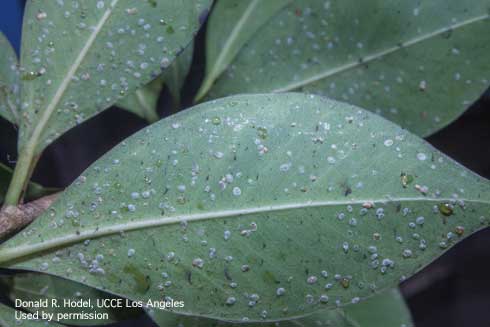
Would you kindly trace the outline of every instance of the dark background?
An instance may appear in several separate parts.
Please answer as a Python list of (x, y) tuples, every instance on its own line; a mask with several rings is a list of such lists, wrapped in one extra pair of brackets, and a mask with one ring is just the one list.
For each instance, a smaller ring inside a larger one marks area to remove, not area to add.
[[(467, 238), (413, 277), (401, 284), (401, 288), (410, 308), (417, 327), (443, 326), (448, 327), (458, 326), (486, 327), (490, 326), (490, 229), (486, 229)], [(146, 126), (146, 122), (134, 115), (118, 108), (113, 107), (71, 130), (49, 146), (41, 158), (33, 177), (35, 181), (47, 186), (66, 187), (92, 163), (121, 141), (140, 129)], [(427, 139), (432, 145), (473, 171), (485, 177), (490, 178), (490, 92), (488, 92), (457, 120), (439, 132)], [(0, 29), (9, 39), (18, 52), (19, 47), (22, 13), (24, 4), (24, 0), (3, 0), (0, 7)], [(182, 93), (184, 107), (190, 106), (193, 97), (202, 80), (204, 64), (204, 27), (197, 37), (193, 64)], [(0, 117), (0, 161), (11, 166), (15, 165), (16, 149), (16, 128)], [(160, 116), (165, 117), (174, 113), (167, 90), (163, 90), (159, 103)], [(152, 323), (147, 319), (137, 322), (142, 327)], [(131, 326), (134, 322), (123, 325)]]

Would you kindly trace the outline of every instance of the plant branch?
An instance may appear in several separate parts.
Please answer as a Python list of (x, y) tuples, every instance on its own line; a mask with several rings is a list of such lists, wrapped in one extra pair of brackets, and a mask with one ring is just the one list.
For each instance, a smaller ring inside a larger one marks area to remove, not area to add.
[(55, 201), (59, 194), (59, 192), (22, 205), (16, 206), (8, 205), (4, 206), (0, 212), (0, 239), (3, 239), (19, 229), (29, 224), (49, 208), (51, 204)]

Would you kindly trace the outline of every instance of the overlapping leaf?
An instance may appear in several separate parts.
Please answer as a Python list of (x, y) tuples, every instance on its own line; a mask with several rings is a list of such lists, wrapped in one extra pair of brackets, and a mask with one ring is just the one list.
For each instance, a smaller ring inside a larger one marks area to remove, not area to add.
[(377, 295), (362, 302), (355, 306), (348, 306), (342, 309), (327, 310), (317, 312), (304, 318), (268, 323), (243, 323), (237, 324), (203, 318), (181, 316), (163, 311), (159, 310), (152, 310), (150, 314), (153, 319), (159, 326), (164, 327), (178, 326), (181, 327), (230, 327), (234, 326), (253, 327), (272, 327), (315, 326), (356, 327), (402, 326), (407, 327), (412, 326), (412, 321), (410, 313), (400, 293), (397, 289), (391, 289), (381, 294)]
[(169, 91), (173, 98), (173, 103), (176, 108), (180, 107), (181, 103), (181, 90), (188, 75), (191, 67), (194, 50), (194, 45), (190, 44), (182, 53), (173, 64), (169, 68), (164, 74), (165, 84), (168, 87)]
[(38, 153), (51, 142), (69, 129), (108, 107), (125, 95), (148, 83), (170, 65), (177, 53), (189, 43), (201, 23), (200, 17), (208, 11), (211, 0), (184, 1), (162, 1), (98, 0), (94, 1), (28, 1), (24, 17), (21, 60), (22, 70), (22, 117), (19, 148), (25, 147)]
[(18, 81), (18, 60), (15, 52), (8, 40), (3, 33), (0, 32), (0, 50), (2, 53), (0, 57), (0, 116), (8, 120), (13, 123), (17, 123), (18, 115), (17, 109), (19, 88)]
[(221, 0), (216, 3), (211, 14), (208, 24), (208, 32), (206, 35), (206, 72), (204, 80), (200, 89), (197, 95), (197, 100), (201, 99), (209, 90), (215, 81), (223, 72), (233, 60), (248, 40), (266, 23), (292, 0), (270, 0), (266, 1), (254, 0)]
[(181, 90), (190, 68), (193, 54), (193, 43), (191, 43), (177, 58), (165, 72), (149, 84), (137, 90), (132, 94), (127, 96), (116, 103), (116, 105), (137, 115), (151, 123), (156, 122), (159, 118), (157, 111), (157, 105), (160, 94), (165, 84), (168, 87), (175, 107), (180, 107), (180, 96)]
[(465, 236), (490, 223), (490, 188), (488, 182), (459, 165), (407, 131), (364, 110), (317, 96), (300, 94), (246, 95), (222, 99), (198, 106), (161, 121), (136, 134), (115, 148), (86, 171), (47, 212), (24, 231), (0, 246), (0, 261), (4, 267), (23, 268), (57, 275), (137, 300), (172, 299), (185, 302), (185, 307), (173, 309), (176, 313), (235, 321), (267, 321), (301, 317), (318, 311), (356, 303), (407, 278)]
[(116, 103), (115, 105), (136, 115), (146, 120), (150, 123), (156, 122), (159, 118), (157, 110), (157, 103), (161, 92), (164, 86), (164, 80), (161, 75), (149, 84), (137, 90), (133, 93), (125, 97)]
[[(426, 136), (440, 129), (455, 119), (479, 97), (489, 87), (490, 63), (486, 56), (490, 52), (489, 19), (489, 2), (485, 0), (441, 0), (417, 2), (407, 0), (386, 2), (381, 5), (378, 1), (346, 1), (298, 0), (293, 2), (254, 35), (210, 91), (210, 97), (215, 98), (238, 93), (302, 91), (320, 94), (361, 106), (382, 115), (419, 135)], [(222, 31), (211, 26), (207, 34), (219, 37)]]

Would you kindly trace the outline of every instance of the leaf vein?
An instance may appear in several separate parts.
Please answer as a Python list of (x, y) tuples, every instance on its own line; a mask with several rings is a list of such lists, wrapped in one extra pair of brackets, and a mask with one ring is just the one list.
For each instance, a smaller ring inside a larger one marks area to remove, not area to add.
[(360, 60), (353, 61), (332, 69), (329, 69), (320, 73), (310, 77), (271, 91), (277, 93), (291, 91), (326, 78), (330, 77), (361, 66), (367, 63), (380, 59), (401, 49), (404, 49), (430, 39), (441, 35), (450, 31), (458, 29), (477, 22), (489, 19), (490, 15), (489, 13), (484, 15), (465, 20), (461, 22), (442, 28), (430, 33), (414, 38), (403, 43), (399, 46), (395, 46), (364, 57)]

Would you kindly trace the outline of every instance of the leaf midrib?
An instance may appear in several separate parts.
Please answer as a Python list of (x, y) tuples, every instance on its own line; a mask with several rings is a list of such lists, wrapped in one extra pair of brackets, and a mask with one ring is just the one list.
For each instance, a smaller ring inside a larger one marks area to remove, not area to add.
[[(455, 201), (451, 198), (422, 198), (418, 197), (412, 198), (396, 198), (373, 200), (373, 199), (334, 201), (310, 201), (303, 203), (295, 203), (254, 207), (231, 210), (225, 210), (194, 214), (173, 216), (174, 217), (147, 218), (137, 221), (129, 221), (125, 223), (100, 227), (95, 226), (90, 230), (78, 231), (75, 233), (32, 244), (22, 245), (0, 250), (0, 264), (14, 259), (55, 248), (83, 241), (87, 239), (92, 239), (141, 229), (158, 227), (168, 225), (177, 224), (183, 221), (189, 222), (232, 217), (280, 211), (321, 207), (363, 204), (367, 202), (375, 204), (383, 204), (403, 202), (433, 202), (441, 203)], [(472, 203), (478, 203), (490, 205), (490, 201), (463, 199), (458, 199), (465, 202)]]
[(97, 36), (112, 13), (119, 0), (112, 0), (112, 1), (108, 8), (104, 13), (91, 34), (89, 36), (74, 62), (69, 68), (67, 73), (55, 93), (52, 99), (43, 112), (28, 142), (30, 146), (27, 148), (35, 149), (40, 138), (48, 122), (64, 94), (76, 72), (84, 60)]
[[(231, 51), (230, 50), (240, 33), (239, 33), (247, 21), (249, 17), (254, 10), (259, 0), (253, 0), (252, 1), (239, 19), (237, 23), (233, 28), (231, 32), (223, 45), (222, 49), (215, 61), (212, 64), (211, 69), (209, 69), (209, 64), (206, 68), (206, 75), (204, 80), (194, 100), (197, 101), (203, 97), (208, 91), (211, 87), (214, 82), (226, 67), (223, 63)], [(208, 57), (212, 57), (209, 54)]]
[(210, 73), (210, 76), (215, 76), (219, 75), (221, 70), (222, 62), (228, 54), (230, 49), (238, 37), (240, 32), (250, 16), (254, 10), (259, 1), (260, 0), (252, 0), (252, 1), (243, 14), (240, 18), (230, 34), (229, 38), (226, 41), (223, 46), (223, 48), (215, 62), (214, 67)]
[(479, 16), (454, 24), (439, 29), (431, 33), (416, 37), (404, 42), (400, 45), (389, 48), (364, 57), (360, 60), (352, 61), (338, 67), (326, 70), (310, 77), (270, 91), (276, 93), (291, 91), (323, 79), (340, 74), (346, 71), (359, 67), (368, 63), (382, 58), (402, 49), (405, 49), (441, 35), (450, 31), (453, 31), (471, 24), (486, 20), (490, 18), (490, 14), (487, 14)]

